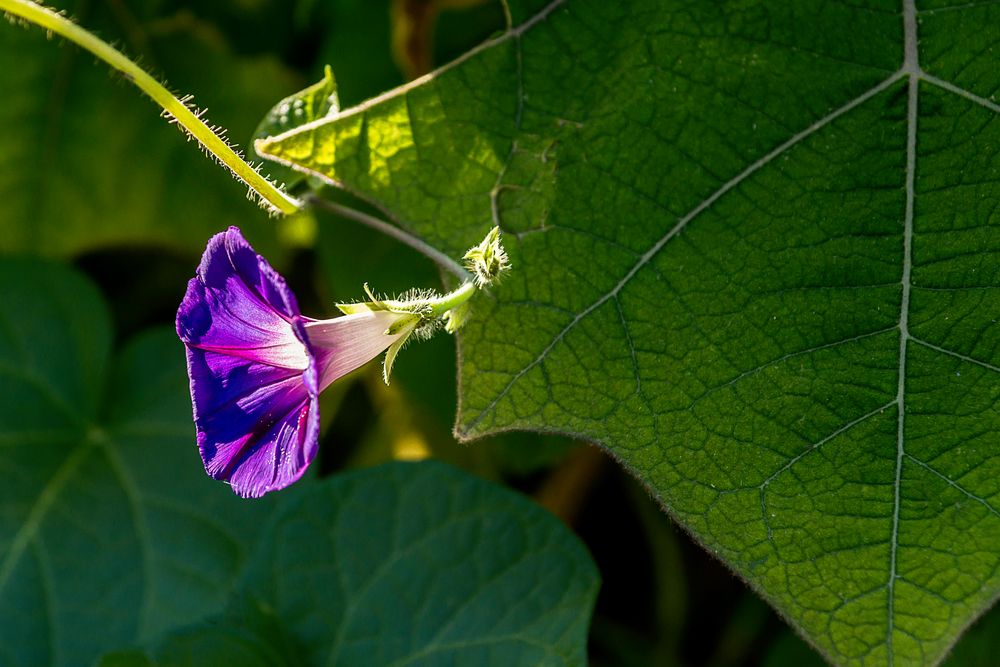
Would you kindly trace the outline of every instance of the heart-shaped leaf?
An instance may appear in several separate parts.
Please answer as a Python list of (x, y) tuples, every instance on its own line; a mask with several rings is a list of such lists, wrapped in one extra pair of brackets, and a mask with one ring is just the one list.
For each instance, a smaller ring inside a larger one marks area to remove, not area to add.
[(382, 667), (408, 665), (580, 665), (586, 662), (587, 631), (599, 581), (595, 567), (579, 540), (557, 519), (522, 496), (439, 463), (395, 463), (333, 477), (315, 486), (278, 516), (232, 609), (216, 621), (172, 634), (147, 653), (116, 654), (105, 659), (105, 665), (212, 665), (211, 655), (241, 654), (241, 663), (267, 665), (342, 665)]
[(302, 667), (303, 660), (300, 650), (284, 632), (273, 611), (257, 604), (241, 604), (224, 615), (174, 631), (152, 643), (152, 648), (116, 651), (106, 655), (97, 663), (97, 667), (213, 667), (217, 665), (238, 665), (242, 667)]
[(999, 440), (1000, 355), (997, 188), (1000, 72), (993, 52), (1000, 39), (1000, 5), (991, 2), (888, 0), (836, 3), (819, 0), (694, 2), (683, 0), (509, 0), (510, 29), (432, 75), (341, 113), (260, 143), (257, 151), (340, 183), (386, 211), (396, 223), (456, 256), (497, 223), (505, 233), (514, 271), (489, 299), (481, 299), (461, 338), (461, 401), (457, 431), (464, 438), (512, 428), (563, 432), (599, 442), (649, 486), (673, 516), (761, 593), (832, 661), (842, 664), (933, 664), (1000, 592)]
[(109, 648), (145, 639), (219, 611), (243, 570), (261, 527), (273, 511), (276, 500), (247, 503), (204, 474), (195, 443), (181, 345), (170, 330), (144, 335), (111, 360), (109, 318), (100, 296), (89, 282), (59, 265), (23, 260), (0, 260), (0, 448), (4, 483), (0, 498), (0, 661), (5, 665), (86, 665)]

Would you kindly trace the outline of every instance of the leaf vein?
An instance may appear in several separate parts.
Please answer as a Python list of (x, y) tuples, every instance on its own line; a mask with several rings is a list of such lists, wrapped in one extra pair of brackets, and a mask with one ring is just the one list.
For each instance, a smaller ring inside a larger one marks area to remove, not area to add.
[(1000, 367), (988, 363), (960, 353), (941, 347), (919, 338), (911, 337), (910, 340), (917, 344), (938, 352), (961, 360), (970, 363), (974, 364), (991, 371), (1000, 373)]
[(1000, 519), (1000, 512), (987, 500), (973, 493), (957, 482), (927, 463), (917, 458), (910, 454), (906, 454), (906, 458), (910, 460), (914, 463), (940, 478), (954, 488), (971, 499), (981, 504), (992, 514), (996, 517)]
[(650, 262), (668, 242), (678, 234), (687, 224), (752, 175), (788, 150), (840, 117), (866, 102), (902, 79), (905, 74), (902, 70), (818, 120), (751, 164), (734, 177), (725, 183), (712, 194), (680, 219), (641, 257), (612, 289), (579, 313), (557, 334), (535, 359), (515, 374), (500, 392), (465, 428), (466, 434), (476, 428), (507, 394), (518, 380), (544, 360), (555, 346), (582, 320), (610, 299), (614, 297), (629, 283), (636, 273)]
[(895, 584), (897, 570), (903, 458), (905, 454), (905, 400), (907, 345), (910, 337), (908, 327), (909, 305), (911, 285), (916, 162), (919, 80), (918, 75), (920, 71), (917, 36), (917, 21), (915, 0), (903, 0), (904, 51), (905, 55), (904, 71), (909, 72), (906, 121), (905, 203), (903, 243), (902, 292), (900, 302), (899, 333), (899, 361), (897, 383), (897, 403), (898, 411), (895, 474), (891, 530), (889, 574), (887, 584), (887, 620), (886, 643), (888, 663), (894, 665), (895, 599)]
[(814, 346), (801, 350), (791, 352), (741, 373), (725, 383), (711, 387), (689, 404), (685, 410), (690, 410), (711, 395), (729, 387), (750, 376), (794, 358), (816, 352), (841, 346), (876, 336), (894, 330), (897, 326), (893, 326), (861, 334), (849, 338)]
[(995, 113), (1000, 113), (1000, 105), (988, 99), (982, 97), (960, 87), (950, 82), (924, 72), (920, 72), (920, 78), (930, 84), (964, 98)]
[(95, 444), (89, 440), (84, 440), (71, 451), (43, 488), (31, 508), (24, 522), (15, 534), (0, 566), (0, 592), (4, 589), (14, 570), (17, 562), (40, 530), (42, 522), (66, 484), (82, 463)]

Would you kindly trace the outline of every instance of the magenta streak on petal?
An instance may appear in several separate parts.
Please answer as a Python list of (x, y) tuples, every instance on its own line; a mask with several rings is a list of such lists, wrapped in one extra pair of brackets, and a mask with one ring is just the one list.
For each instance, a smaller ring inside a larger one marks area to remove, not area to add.
[[(288, 412), (295, 409), (309, 397), (299, 375), (270, 374), (270, 379), (258, 383), (253, 380), (243, 381), (249, 371), (240, 368), (240, 378), (217, 391), (213, 385), (206, 389), (201, 387), (196, 422), (200, 432), (212, 435), (212, 440), (203, 447), (203, 455), (210, 474), (217, 476), (234, 460), (239, 459), (245, 452), (245, 448), (256, 444), (254, 436), (259, 437), (268, 431), (272, 425)], [(192, 359), (192, 368), (197, 369), (201, 365), (197, 359)], [(196, 374), (196, 379), (201, 380), (204, 376)]]
[[(206, 419), (234, 405), (242, 409), (247, 408), (250, 397), (265, 392), (272, 393), (285, 388), (277, 385), (288, 385), (296, 388), (302, 382), (300, 378), (284, 369), (259, 365), (248, 367), (244, 366), (234, 369), (231, 377), (218, 379), (221, 389), (213, 399), (205, 401), (201, 406), (209, 409), (205, 411)], [(196, 420), (200, 423), (204, 421), (196, 415)], [(217, 370), (220, 364), (216, 364)]]
[(262, 363), (275, 367), (301, 372), (307, 366), (302, 362), (307, 362), (304, 347), (297, 339), (295, 344), (282, 343), (268, 346), (252, 347), (230, 347), (190, 343), (189, 346), (200, 350)]
[(274, 439), (267, 437), (291, 415), (296, 414), (295, 423), (299, 422), (298, 414), (306, 407), (307, 399), (301, 399), (283, 407), (282, 414), (263, 418), (255, 422), (246, 435), (237, 440), (219, 447), (218, 451), (219, 455), (211, 464), (210, 474), (219, 479), (229, 479), (237, 466), (242, 464), (247, 457), (252, 456), (254, 452), (266, 449), (255, 446), (261, 442), (269, 442)]
[(258, 447), (247, 452), (245, 456), (241, 457), (227, 476), (235, 491), (241, 495), (260, 495), (276, 488), (282, 488), (295, 481), (303, 474), (306, 468), (306, 454), (303, 450), (306, 431), (303, 427), (309, 418), (310, 406), (304, 402), (297, 406), (259, 438), (264, 441), (274, 443), (273, 447)]

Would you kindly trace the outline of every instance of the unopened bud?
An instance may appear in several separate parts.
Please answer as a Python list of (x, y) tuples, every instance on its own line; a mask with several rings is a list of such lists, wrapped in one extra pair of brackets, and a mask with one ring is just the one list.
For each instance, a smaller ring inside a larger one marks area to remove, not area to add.
[(510, 267), (509, 260), (500, 240), (500, 227), (493, 227), (480, 244), (470, 249), (464, 256), (466, 267), (473, 273), (477, 287), (483, 287), (495, 284), (498, 280)]

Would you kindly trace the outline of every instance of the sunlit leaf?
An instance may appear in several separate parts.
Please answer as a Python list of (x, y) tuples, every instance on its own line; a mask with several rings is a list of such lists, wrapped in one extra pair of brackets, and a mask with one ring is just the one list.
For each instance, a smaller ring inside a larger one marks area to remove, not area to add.
[[(253, 139), (263, 138), (284, 132), (304, 124), (336, 114), (340, 108), (336, 83), (331, 68), (326, 66), (322, 80), (281, 100), (266, 114), (254, 132)], [(277, 165), (277, 169), (271, 172), (272, 176), (280, 179), (289, 189), (304, 180), (305, 176), (288, 168)]]
[(508, 281), (478, 302), (461, 338), (459, 434), (469, 438), (506, 429), (554, 431), (598, 441), (649, 486), (672, 515), (763, 595), (835, 664), (933, 664), (1000, 592), (1000, 522), (997, 445), (1000, 355), (997, 189), (1000, 73), (992, 53), (1000, 42), (1000, 4), (951, 1), (873, 0), (859, 2), (731, 0), (726, 2), (557, 0), (510, 0), (511, 29), (428, 78), (261, 144), (259, 151), (343, 183), (426, 240), (457, 257), (496, 223), (504, 230), (513, 267)]

